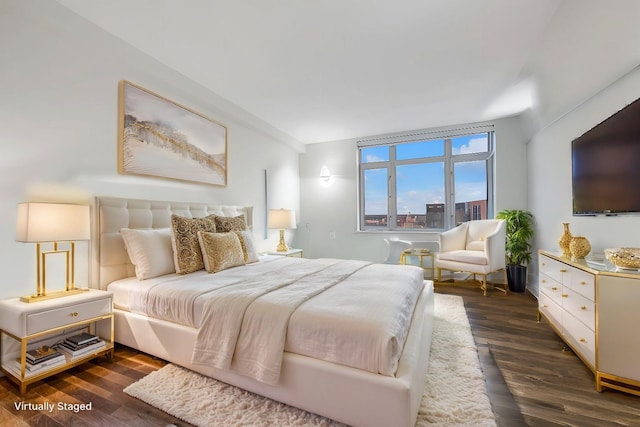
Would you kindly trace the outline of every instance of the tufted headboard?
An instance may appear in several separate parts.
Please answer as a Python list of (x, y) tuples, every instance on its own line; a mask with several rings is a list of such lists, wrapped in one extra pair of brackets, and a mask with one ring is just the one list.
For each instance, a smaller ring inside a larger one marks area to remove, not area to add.
[(170, 218), (172, 214), (195, 218), (203, 217), (213, 214), (232, 217), (240, 215), (244, 215), (248, 227), (253, 228), (252, 206), (215, 205), (200, 203), (157, 201), (118, 198), (110, 197), (96, 197), (94, 202), (91, 253), (91, 287), (105, 289), (108, 284), (116, 280), (128, 277), (135, 276), (135, 270), (129, 259), (124, 243), (119, 231), (122, 228), (147, 229), (170, 227)]

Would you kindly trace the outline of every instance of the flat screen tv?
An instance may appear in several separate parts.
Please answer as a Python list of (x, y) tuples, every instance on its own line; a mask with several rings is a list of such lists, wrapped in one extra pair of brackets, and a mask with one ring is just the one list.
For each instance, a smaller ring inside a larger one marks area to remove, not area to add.
[(572, 171), (573, 215), (597, 215), (640, 214), (640, 99), (638, 99), (579, 137), (572, 141)]

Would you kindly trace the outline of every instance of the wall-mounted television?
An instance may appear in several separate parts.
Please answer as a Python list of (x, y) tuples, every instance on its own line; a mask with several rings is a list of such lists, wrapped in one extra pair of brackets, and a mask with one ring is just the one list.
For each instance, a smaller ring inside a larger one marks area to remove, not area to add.
[(595, 215), (640, 214), (640, 99), (638, 99), (579, 137), (572, 141), (572, 171), (573, 215)]

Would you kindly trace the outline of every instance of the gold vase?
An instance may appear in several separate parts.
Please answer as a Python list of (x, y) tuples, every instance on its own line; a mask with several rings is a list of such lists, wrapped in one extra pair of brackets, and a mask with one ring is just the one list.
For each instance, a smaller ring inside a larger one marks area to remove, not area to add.
[(570, 244), (573, 237), (569, 229), (569, 222), (565, 222), (563, 225), (564, 230), (558, 242), (560, 247), (562, 251), (562, 257), (571, 257), (572, 255), (570, 248)]
[(570, 245), (570, 249), (572, 257), (572, 260), (577, 260), (584, 259), (586, 255), (588, 255), (591, 250), (591, 245), (587, 238), (582, 236), (574, 236), (571, 240)]

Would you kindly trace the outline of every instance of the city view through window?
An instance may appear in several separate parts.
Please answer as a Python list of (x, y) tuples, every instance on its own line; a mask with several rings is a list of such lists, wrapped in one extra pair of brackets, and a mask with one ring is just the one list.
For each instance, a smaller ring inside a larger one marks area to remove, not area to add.
[[(444, 229), (469, 220), (488, 218), (489, 193), (488, 188), (490, 180), (489, 165), (490, 140), (491, 132), (441, 139), (361, 148), (360, 162), (361, 172), (361, 229)], [(450, 214), (449, 206), (453, 206), (453, 219), (447, 221)]]

